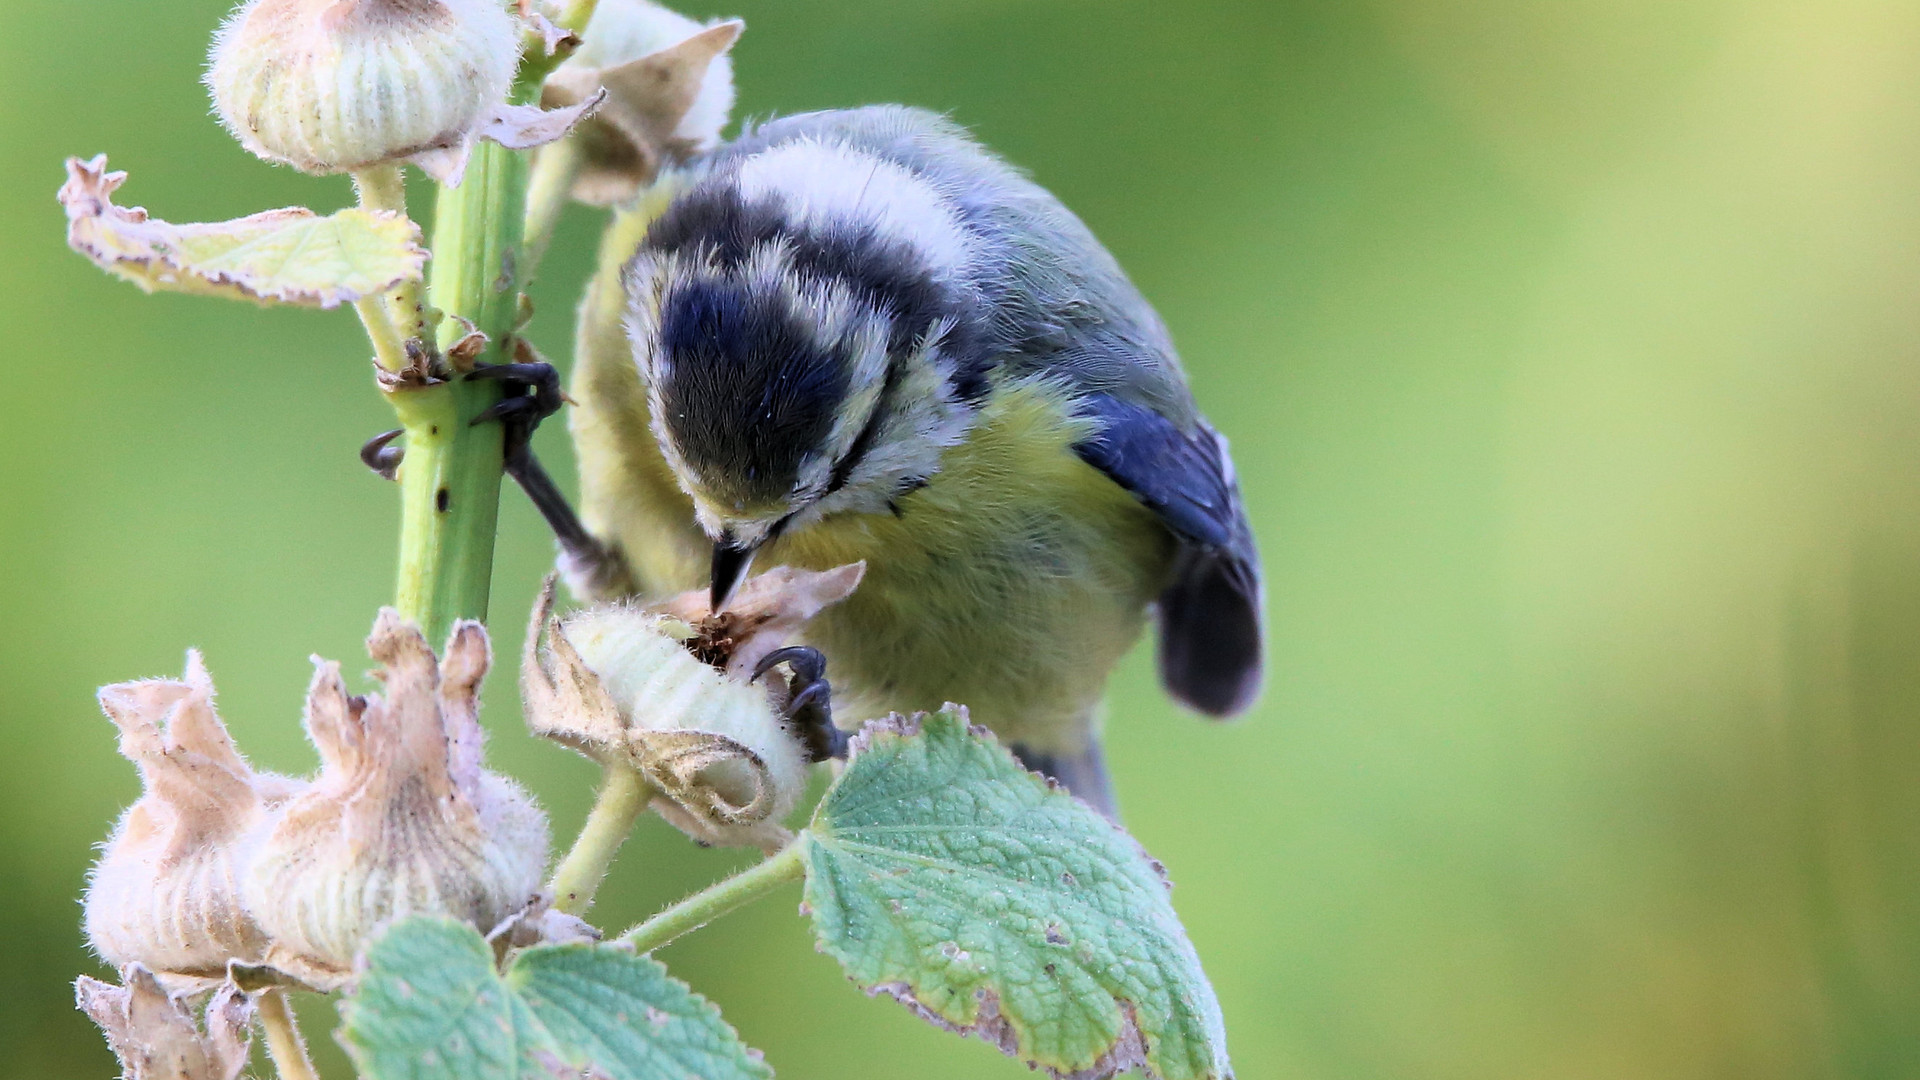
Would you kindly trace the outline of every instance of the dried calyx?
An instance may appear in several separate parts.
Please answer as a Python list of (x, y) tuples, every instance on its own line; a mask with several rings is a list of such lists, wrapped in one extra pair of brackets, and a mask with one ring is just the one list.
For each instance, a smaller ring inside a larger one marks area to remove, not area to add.
[(437, 659), (418, 629), (389, 608), (382, 611), (368, 643), (387, 693), (357, 698), (346, 693), (337, 663), (319, 662), (307, 703), (307, 728), (324, 764), (310, 788), (290, 801), (264, 838), (246, 879), (247, 906), (272, 941), (268, 962), (318, 986), (343, 982), (362, 943), (387, 921), (414, 913), (449, 914), (486, 929), (527, 905), (537, 892), (548, 849), (547, 821), (530, 797), (510, 781), (481, 767), (482, 730), (478, 720), (478, 689), (490, 662), (488, 639), (480, 623), (457, 624), (442, 660)]
[(116, 965), (143, 964), (177, 989), (205, 988), (237, 966), (269, 966), (309, 985), (331, 990), (345, 982), (360, 945), (389, 920), (411, 913), (452, 915), (486, 930), (525, 907), (537, 892), (549, 845), (544, 815), (518, 787), (482, 767), (477, 690), (490, 661), (485, 631), (475, 622), (457, 626), (442, 663), (414, 626), (383, 610), (368, 643), (387, 693), (359, 698), (346, 693), (337, 664), (321, 662), (309, 694), (306, 723), (324, 766), (311, 782), (256, 773), (241, 758), (212, 708), (213, 686), (197, 655), (190, 653), (185, 679), (120, 684), (101, 691), (102, 704), (122, 732), (122, 751), (139, 765), (146, 791), (124, 816), (96, 866), (86, 900), (86, 930), (97, 952)]
[(805, 787), (809, 757), (801, 740), (784, 719), (786, 687), (775, 679), (753, 681), (754, 667), (822, 609), (851, 595), (865, 570), (860, 563), (821, 573), (780, 568), (744, 582), (728, 611), (711, 613), (703, 589), (659, 605), (601, 604), (557, 617), (551, 614), (553, 585), (550, 580), (534, 612), (522, 668), (522, 690), (532, 730), (598, 760), (634, 768), (660, 793), (653, 806), (661, 815), (701, 843), (778, 848), (789, 836), (780, 823), (793, 809)]
[(285, 802), (298, 783), (282, 777), (256, 773), (235, 748), (213, 707), (214, 687), (198, 653), (189, 652), (183, 679), (131, 682), (105, 687), (98, 696), (105, 713), (120, 729), (120, 751), (139, 767), (145, 792), (121, 818), (92, 874), (84, 905), (88, 938), (101, 957), (116, 966), (138, 962), (168, 974), (218, 978), (230, 959), (255, 960), (263, 957), (267, 941), (245, 908), (240, 886), (243, 869), (265, 828), (270, 810)]
[(186, 996), (170, 994), (146, 967), (132, 963), (121, 970), (123, 986), (116, 986), (81, 975), (75, 984), (78, 1007), (100, 1026), (121, 1065), (123, 1080), (236, 1080), (248, 1061), (252, 1008), (246, 996), (229, 984), (216, 991), (205, 1008), (205, 1031), (197, 1024)]
[(219, 115), (238, 140), (255, 155), (314, 173), (350, 171), (408, 158), (434, 163), (460, 159), (491, 111), (505, 102), (518, 61), (519, 43), (515, 22), (498, 0), (251, 0), (231, 17), (216, 37), (206, 80)]
[(663, 168), (715, 147), (732, 111), (734, 92), (731, 61), (727, 54), (745, 27), (738, 19), (703, 24), (646, 0), (601, 0), (585, 31), (583, 45), (546, 80), (542, 101), (550, 107), (572, 106), (604, 90), (608, 96), (603, 106), (576, 134), (582, 167), (572, 190), (575, 198), (594, 205), (610, 205), (632, 199)]

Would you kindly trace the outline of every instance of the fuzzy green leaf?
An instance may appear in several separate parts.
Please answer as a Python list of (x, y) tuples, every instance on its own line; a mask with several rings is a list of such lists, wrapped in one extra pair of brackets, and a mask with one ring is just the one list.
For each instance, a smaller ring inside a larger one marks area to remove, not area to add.
[(417, 225), (402, 215), (351, 208), (324, 217), (302, 207), (268, 211), (232, 221), (175, 225), (148, 216), (143, 209), (114, 206), (111, 195), (125, 181), (125, 173), (107, 172), (104, 155), (90, 161), (68, 160), (69, 179), (58, 194), (69, 215), (69, 245), (109, 272), (151, 291), (171, 291), (272, 303), (328, 308), (383, 293), (405, 281), (420, 279), (427, 256)]
[(341, 1037), (367, 1080), (551, 1080), (589, 1075), (607, 1080), (765, 1080), (772, 1075), (757, 1053), (746, 1048), (712, 1005), (669, 976), (659, 962), (610, 946), (579, 944), (537, 946), (518, 953), (503, 975), (494, 970), (492, 949), (470, 925), (449, 919), (418, 917), (397, 924), (370, 947), (356, 993), (346, 1002)]
[(983, 728), (969, 728), (964, 710), (952, 706), (937, 714), (877, 721), (856, 740), (853, 759), (819, 806), (805, 835), (806, 895), (821, 949), (839, 961), (853, 980), (873, 993), (888, 993), (937, 1025), (994, 1042), (1010, 1055), (1064, 1077), (1099, 1078), (1142, 1067), (1164, 1080), (1213, 1080), (1230, 1076), (1219, 1005), (1172, 905), (1163, 871), (1129, 835), (1085, 804), (1021, 767)]

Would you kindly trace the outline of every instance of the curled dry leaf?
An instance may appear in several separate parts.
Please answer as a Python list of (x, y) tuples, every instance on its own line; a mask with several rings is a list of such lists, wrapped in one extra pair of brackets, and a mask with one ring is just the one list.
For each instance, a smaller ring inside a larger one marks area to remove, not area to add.
[(486, 139), (511, 149), (530, 149), (553, 142), (565, 136), (602, 105), (605, 94), (596, 94), (569, 105), (551, 109), (503, 104), (494, 107), (464, 141), (453, 146), (425, 151), (414, 155), (409, 159), (439, 182), (455, 188), (462, 182), (475, 139)]
[(607, 92), (601, 89), (576, 104), (550, 109), (527, 106), (501, 106), (480, 129), (480, 135), (511, 149), (528, 149), (555, 141), (567, 135), (606, 100)]
[(351, 208), (324, 217), (304, 208), (277, 209), (226, 222), (175, 225), (150, 217), (144, 209), (114, 206), (111, 195), (125, 182), (126, 172), (109, 172), (105, 155), (86, 161), (70, 158), (59, 198), (69, 218), (69, 246), (104, 269), (149, 291), (170, 291), (280, 304), (331, 308), (386, 291), (403, 282), (420, 279), (427, 256), (417, 225), (402, 215)]
[(750, 682), (753, 663), (782, 644), (813, 614), (852, 593), (864, 571), (864, 563), (819, 573), (781, 568), (743, 583), (736, 605), (716, 618), (705, 607), (704, 594), (689, 593), (657, 608), (628, 603), (597, 605), (559, 618), (552, 616), (553, 583), (550, 579), (533, 613), (522, 668), (522, 688), (531, 729), (597, 760), (633, 767), (660, 792), (654, 809), (691, 836), (705, 843), (778, 848), (789, 836), (779, 822), (792, 810), (805, 786), (808, 755), (782, 718), (778, 681)]
[(524, 909), (509, 916), (486, 933), (486, 940), (493, 948), (498, 959), (504, 959), (508, 951), (546, 944), (598, 943), (602, 936), (599, 930), (581, 918), (555, 910), (552, 906), (552, 895), (542, 891)]
[(298, 789), (294, 780), (255, 772), (238, 752), (213, 707), (214, 687), (198, 652), (189, 652), (183, 679), (121, 683), (102, 689), (98, 697), (107, 716), (121, 729), (120, 752), (138, 766), (145, 790), (119, 821), (92, 873), (85, 900), (85, 927), (94, 949), (115, 966), (137, 963), (170, 976), (220, 978), (230, 959), (255, 960), (264, 953), (267, 939), (244, 908), (239, 882), (247, 855), (266, 825), (269, 811)]
[(443, 660), (436, 657), (417, 628), (385, 608), (367, 643), (387, 692), (360, 698), (346, 693), (337, 663), (318, 661), (307, 704), (307, 728), (324, 764), (312, 786), (289, 803), (263, 839), (244, 883), (248, 908), (272, 941), (267, 960), (311, 985), (330, 987), (343, 984), (360, 947), (380, 926), (409, 913), (449, 915), (486, 928), (524, 908), (537, 892), (548, 849), (547, 822), (535, 803), (511, 781), (483, 769), (477, 693), (490, 661), (487, 636), (478, 622), (457, 624)]
[(731, 62), (726, 55), (745, 28), (738, 19), (704, 25), (645, 0), (603, 0), (588, 27), (582, 47), (550, 76), (543, 90), (543, 101), (552, 107), (583, 101), (603, 87), (609, 94), (608, 102), (581, 131), (583, 167), (574, 189), (575, 198), (596, 206), (628, 201), (666, 165), (683, 161), (716, 145), (734, 104)]
[(100, 1026), (122, 1067), (122, 1080), (235, 1080), (246, 1065), (250, 1048), (251, 1005), (244, 993), (230, 984), (218, 988), (206, 1007), (204, 1033), (196, 1022), (184, 996), (169, 995), (150, 970), (136, 963), (122, 968), (122, 987), (81, 975), (75, 984), (78, 1007)]
[(531, 33), (539, 37), (546, 54), (550, 57), (573, 52), (581, 42), (579, 35), (555, 23), (549, 12), (535, 9), (523, 0), (520, 13), (523, 23)]

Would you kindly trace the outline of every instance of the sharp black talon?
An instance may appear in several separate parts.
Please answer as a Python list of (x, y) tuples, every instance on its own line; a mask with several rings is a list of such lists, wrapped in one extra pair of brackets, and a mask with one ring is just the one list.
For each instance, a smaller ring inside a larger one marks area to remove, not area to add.
[(493, 421), (517, 421), (535, 423), (551, 414), (539, 413), (540, 405), (530, 397), (521, 396), (504, 398), (476, 415), (469, 426), (476, 426)]
[(491, 380), (503, 383), (504, 399), (473, 418), (473, 425), (499, 419), (506, 427), (506, 455), (511, 460), (528, 446), (533, 432), (541, 421), (559, 411), (564, 401), (558, 372), (552, 365), (542, 362), (516, 362), (480, 366), (465, 375), (469, 380)]
[(393, 429), (370, 438), (359, 450), (360, 460), (370, 469), (389, 481), (395, 480), (398, 468), (404, 456), (403, 449), (389, 445), (403, 433), (405, 429)]
[(826, 665), (824, 656), (816, 649), (805, 646), (788, 646), (769, 653), (756, 664), (750, 681), (756, 681), (780, 663), (787, 663), (797, 677), (806, 682), (819, 680), (824, 674)]
[(792, 696), (787, 705), (788, 712), (792, 715), (799, 715), (804, 708), (817, 703), (826, 704), (830, 699), (830, 685), (825, 679), (809, 683)]
[(752, 677), (755, 681), (784, 662), (793, 673), (787, 684), (788, 695), (786, 709), (787, 718), (801, 736), (808, 748), (811, 760), (816, 762), (846, 757), (848, 738), (832, 723), (831, 686), (825, 676), (826, 660), (817, 649), (804, 646), (789, 646), (770, 653), (756, 664)]

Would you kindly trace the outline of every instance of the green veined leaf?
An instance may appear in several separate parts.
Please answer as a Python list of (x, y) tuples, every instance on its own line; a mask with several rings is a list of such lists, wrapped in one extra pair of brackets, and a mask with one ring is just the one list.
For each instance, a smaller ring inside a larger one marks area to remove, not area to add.
[(1063, 1076), (1093, 1079), (1144, 1066), (1163, 1080), (1213, 1080), (1230, 1076), (1219, 1004), (1172, 906), (1164, 874), (1129, 835), (1080, 801), (1021, 767), (983, 728), (969, 728), (964, 710), (953, 706), (935, 715), (876, 722), (856, 740), (853, 759), (818, 808), (805, 835), (806, 895), (821, 949), (839, 960), (852, 979), (873, 993), (888, 993), (937, 1025), (994, 1042), (1010, 1055)]
[(368, 1080), (551, 1080), (589, 1075), (607, 1080), (765, 1080), (773, 1075), (756, 1052), (745, 1047), (712, 1005), (669, 976), (659, 962), (610, 946), (582, 944), (536, 946), (519, 952), (503, 975), (495, 971), (491, 948), (470, 925), (445, 918), (416, 917), (396, 924), (370, 947), (356, 992), (344, 1005), (343, 1041)]
[(102, 268), (150, 292), (161, 290), (283, 304), (328, 308), (386, 292), (404, 281), (420, 279), (427, 256), (417, 225), (403, 215), (350, 208), (324, 217), (304, 208), (274, 210), (226, 222), (176, 225), (150, 218), (143, 209), (116, 207), (111, 198), (127, 174), (107, 171), (105, 155), (87, 161), (68, 159), (68, 180), (58, 195), (69, 216), (69, 245)]

